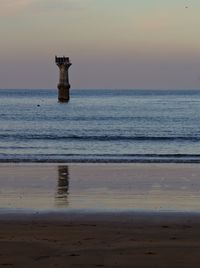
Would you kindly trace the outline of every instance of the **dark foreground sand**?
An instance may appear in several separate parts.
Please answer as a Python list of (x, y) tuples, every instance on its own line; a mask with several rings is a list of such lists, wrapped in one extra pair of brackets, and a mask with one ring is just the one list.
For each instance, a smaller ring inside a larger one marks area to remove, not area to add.
[(116, 214), (114, 213), (72, 213), (63, 214), (59, 213), (43, 214), (1, 214), (0, 227), (0, 267), (87, 267), (177, 267), (200, 267), (200, 215), (188, 213), (139, 213), (135, 212), (131, 213), (124, 212)]

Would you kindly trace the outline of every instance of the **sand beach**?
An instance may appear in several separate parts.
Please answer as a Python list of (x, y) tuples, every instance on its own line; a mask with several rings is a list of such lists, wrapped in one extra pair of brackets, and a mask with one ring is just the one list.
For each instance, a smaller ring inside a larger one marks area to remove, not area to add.
[(19, 215), (1, 215), (0, 228), (0, 244), (1, 248), (0, 259), (0, 267), (189, 267), (198, 267), (200, 260), (199, 252), (200, 244), (200, 216), (192, 214), (149, 213), (115, 214), (84, 214), (80, 215), (73, 214)]
[[(197, 267), (200, 263), (200, 220), (199, 183), (200, 165), (196, 164), (48, 164), (7, 164), (0, 165), (1, 204), (0, 217), (0, 267)], [(99, 201), (103, 198), (104, 202)]]

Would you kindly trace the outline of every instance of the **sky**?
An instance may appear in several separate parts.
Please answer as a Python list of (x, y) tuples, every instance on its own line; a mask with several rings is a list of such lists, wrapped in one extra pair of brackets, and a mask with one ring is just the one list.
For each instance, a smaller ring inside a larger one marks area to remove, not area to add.
[(54, 56), (68, 56), (72, 63), (69, 73), (71, 87), (75, 89), (98, 88), (129, 89), (200, 89), (200, 36), (199, 32), (200, 20), (200, 0), (195, 0), (0, 0), (0, 88), (56, 88), (58, 81), (58, 68), (54, 62)]

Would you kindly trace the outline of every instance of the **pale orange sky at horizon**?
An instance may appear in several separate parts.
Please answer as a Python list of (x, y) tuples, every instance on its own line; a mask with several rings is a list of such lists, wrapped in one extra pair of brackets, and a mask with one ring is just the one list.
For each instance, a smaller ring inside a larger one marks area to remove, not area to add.
[(184, 1), (176, 0), (172, 1), (156, 0), (74, 0), (1, 0), (0, 5), (0, 34), (1, 38), (0, 57), (0, 88), (56, 88), (58, 80), (58, 69), (54, 62), (54, 55), (69, 56), (73, 64), (70, 70), (70, 82), (73, 88), (153, 88), (157, 89), (200, 88), (200, 38), (198, 32), (198, 27), (200, 23), (200, 18), (199, 14), (200, 4), (197, 0)]

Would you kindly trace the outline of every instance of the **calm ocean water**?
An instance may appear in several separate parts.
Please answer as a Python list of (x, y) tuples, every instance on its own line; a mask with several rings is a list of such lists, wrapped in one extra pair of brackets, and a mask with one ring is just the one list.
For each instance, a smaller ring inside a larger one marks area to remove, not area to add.
[(188, 90), (161, 91), (157, 90), (71, 90), (71, 102), (62, 104), (57, 102), (57, 90), (0, 90), (0, 162), (79, 162), (200, 162), (200, 91)]

